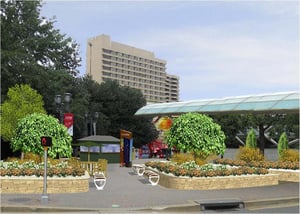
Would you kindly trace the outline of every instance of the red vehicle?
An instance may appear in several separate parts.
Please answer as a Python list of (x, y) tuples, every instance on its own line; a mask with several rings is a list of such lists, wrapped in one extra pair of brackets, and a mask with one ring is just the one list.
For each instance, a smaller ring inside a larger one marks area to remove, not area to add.
[(150, 158), (153, 157), (165, 158), (166, 156), (167, 151), (168, 147), (167, 144), (163, 143), (163, 141), (159, 139), (157, 139), (153, 141), (148, 144), (148, 145), (150, 152)]

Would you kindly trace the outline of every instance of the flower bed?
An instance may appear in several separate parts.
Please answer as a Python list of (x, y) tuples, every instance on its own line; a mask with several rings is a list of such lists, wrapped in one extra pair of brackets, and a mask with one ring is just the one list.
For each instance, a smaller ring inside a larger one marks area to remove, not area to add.
[(167, 174), (159, 172), (160, 177), (159, 184), (160, 185), (168, 188), (184, 190), (202, 190), (223, 189), (244, 188), (262, 186), (278, 185), (278, 175), (274, 174), (258, 175), (252, 175), (230, 176), (226, 176), (204, 177), (180, 177), (172, 176), (171, 174)]
[(255, 161), (247, 163), (248, 162), (228, 159), (218, 159), (213, 162), (220, 164), (224, 164), (232, 166), (245, 166), (258, 167), (262, 168), (267, 169), (269, 173), (276, 174), (280, 175), (279, 176), (279, 181), (300, 182), (300, 176), (299, 163), (297, 162), (288, 162), (290, 161), (283, 162), (277, 161), (279, 162), (267, 161)]
[(218, 165), (210, 164), (202, 166), (203, 167), (198, 166), (193, 162), (189, 162), (181, 165), (177, 165), (173, 163), (159, 162), (148, 162), (144, 164), (149, 168), (159, 173), (160, 177), (159, 184), (164, 187), (176, 189), (197, 190), (222, 189), (241, 188), (260, 186), (277, 185), (279, 176), (275, 174), (268, 174), (268, 170), (263, 168), (241, 167), (227, 167), (223, 165)]
[[(1, 161), (0, 164), (0, 176), (34, 176), (39, 177), (44, 175), (44, 163), (37, 164), (32, 161), (28, 161), (21, 164), (16, 161), (10, 162), (5, 162)], [(51, 177), (55, 176), (59, 177), (74, 176), (83, 176), (85, 173), (85, 169), (82, 168), (69, 166), (67, 162), (61, 162), (59, 163), (54, 165), (48, 164), (47, 171), (47, 176)]]
[[(16, 193), (20, 194), (25, 193), (27, 194), (32, 193), (43, 193), (43, 183), (44, 167), (43, 163), (39, 164), (36, 164), (32, 161), (25, 162), (20, 165), (17, 161), (13, 162), (6, 162), (0, 161), (0, 178), (1, 184), (0, 193)], [(53, 165), (49, 164), (47, 171), (47, 193), (62, 193), (83, 192), (87, 192), (89, 189), (89, 176), (85, 169), (81, 168), (68, 166), (68, 163), (63, 162)]]
[[(23, 194), (43, 194), (43, 177), (39, 177), (32, 175), (34, 176), (1, 176), (0, 179), (1, 184), (0, 187), (0, 194), (6, 193)], [(47, 193), (70, 193), (87, 192), (89, 189), (89, 180), (90, 176), (87, 172), (82, 176), (72, 176), (60, 177), (54, 176), (47, 179)]]
[(276, 162), (272, 161), (254, 161), (248, 162), (240, 160), (234, 160), (223, 158), (219, 158), (214, 161), (214, 163), (219, 164), (235, 166), (246, 166), (263, 168), (268, 169), (284, 169), (295, 170), (299, 170), (299, 164), (298, 162), (294, 162), (286, 161), (285, 162), (279, 161)]
[(238, 167), (231, 167), (229, 168), (223, 165), (217, 165), (209, 164), (202, 166), (197, 166), (194, 161), (186, 163), (185, 163), (181, 165), (177, 165), (173, 163), (169, 162), (170, 163), (162, 162), (149, 162), (145, 163), (146, 166), (151, 168), (156, 169), (160, 172), (163, 172), (167, 174), (172, 174), (176, 176), (197, 177), (213, 177), (217, 176), (244, 175), (249, 175), (253, 174), (260, 175), (268, 174), (268, 170), (262, 168), (246, 167), (248, 166)]

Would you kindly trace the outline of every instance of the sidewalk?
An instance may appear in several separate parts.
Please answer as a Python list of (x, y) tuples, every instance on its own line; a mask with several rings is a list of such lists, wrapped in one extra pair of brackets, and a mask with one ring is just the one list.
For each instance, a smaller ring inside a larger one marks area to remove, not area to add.
[[(41, 194), (1, 194), (1, 209), (3, 212), (16, 211), (43, 211), (47, 210), (51, 212), (58, 211), (64, 211), (73, 210), (73, 212), (78, 211), (116, 212), (127, 211), (157, 211), (172, 207), (200, 207), (196, 202), (206, 200), (218, 200), (231, 199), (240, 200), (244, 202), (246, 206), (252, 206), (259, 203), (286, 203), (290, 201), (299, 201), (299, 183), (283, 182), (275, 186), (258, 187), (238, 189), (216, 190), (180, 190), (168, 189), (161, 186), (151, 186), (145, 179), (134, 174), (131, 168), (119, 167), (119, 164), (109, 164), (107, 182), (103, 190), (96, 190), (92, 179), (90, 179), (90, 188), (88, 192), (82, 193), (60, 194), (49, 194), (49, 201), (45, 204), (41, 204)], [(133, 163), (141, 163), (148, 160), (143, 159), (134, 161)]]

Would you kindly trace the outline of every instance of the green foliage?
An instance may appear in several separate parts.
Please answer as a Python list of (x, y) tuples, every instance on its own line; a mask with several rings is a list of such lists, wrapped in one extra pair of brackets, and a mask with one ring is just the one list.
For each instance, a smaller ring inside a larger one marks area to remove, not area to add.
[(299, 151), (292, 149), (285, 149), (285, 151), (284, 149), (279, 157), (279, 160), (285, 162), (283, 161), (287, 161), (299, 163)]
[(176, 163), (178, 164), (182, 164), (186, 162), (188, 162), (194, 160), (194, 158), (192, 154), (188, 153), (176, 153), (172, 155), (171, 161)]
[(143, 106), (146, 105), (146, 101), (143, 96), (140, 90), (124, 86), (119, 85), (117, 81), (107, 81), (98, 86), (96, 85), (94, 90), (90, 90), (91, 95), (90, 102), (94, 102), (92, 108), (102, 113), (99, 119), (99, 128), (102, 128), (97, 133), (119, 137), (119, 133), (120, 129), (124, 129), (132, 132), (134, 137), (134, 147), (140, 147), (140, 146), (150, 142), (157, 137), (157, 132), (151, 123), (149, 118), (145, 118), (137, 117), (134, 115), (137, 110)]
[(240, 147), (237, 152), (236, 157), (238, 160), (247, 161), (245, 162), (256, 161), (263, 161), (264, 159), (264, 157), (260, 150), (257, 148), (253, 148), (245, 146), (246, 147)]
[(297, 155), (298, 153), (298, 161), (289, 161), (291, 160), (285, 161), (264, 161), (266, 160), (260, 161), (248, 161), (234, 160), (226, 158), (222, 158), (216, 159), (215, 158), (214, 163), (219, 164), (234, 166), (248, 166), (253, 168), (278, 169), (286, 169), (299, 170), (299, 152), (295, 150), (291, 151), (296, 153), (293, 154)]
[(268, 128), (272, 127), (275, 127), (277, 132), (281, 133), (284, 128), (288, 128), (289, 132), (294, 132), (296, 135), (296, 139), (298, 134), (295, 128), (300, 126), (299, 125), (299, 114), (284, 115), (280, 114), (247, 114), (249, 115), (245, 115), (246, 120), (245, 121), (245, 125), (247, 125), (251, 127), (258, 127), (258, 134), (259, 132), (258, 141), (258, 146), (263, 154), (266, 142), (265, 131), (270, 129)]
[(41, 155), (45, 152), (41, 144), (40, 140), (41, 136), (47, 136), (52, 137), (52, 147), (48, 149), (48, 153), (49, 157), (53, 158), (60, 157), (70, 157), (72, 152), (71, 142), (72, 140), (71, 136), (67, 133), (67, 129), (64, 125), (60, 124), (56, 118), (44, 114), (34, 113), (24, 118), (19, 121), (16, 129), (16, 133), (12, 140), (11, 145), (13, 151), (20, 150), (25, 153), (30, 152)]
[(53, 71), (66, 71), (71, 75), (78, 75), (76, 68), (80, 65), (79, 46), (69, 37), (66, 38), (64, 34), (61, 34), (59, 30), (54, 28), (55, 19), (47, 19), (40, 14), (42, 4), (41, 1), (26, 1), (9, 0), (1, 2), (1, 63), (1, 75), (2, 83), (1, 87), (3, 96), (7, 93), (8, 88), (16, 84), (29, 84), (36, 89), (41, 88), (41, 84), (47, 86), (47, 74)]
[(14, 134), (15, 129), (17, 125), (18, 120), (21, 119), (27, 115), (34, 113), (46, 113), (43, 107), (44, 103), (41, 95), (37, 91), (33, 89), (28, 85), (17, 85), (14, 87), (10, 88), (7, 95), (7, 99), (1, 106), (1, 113), (0, 117), (1, 127), (1, 135), (4, 140), (10, 141)]
[(228, 176), (230, 176), (234, 175), (234, 176), (254, 174), (260, 175), (261, 174), (268, 174), (268, 169), (258, 168), (249, 167), (245, 166), (228, 168), (225, 166), (218, 166), (210, 164), (205, 165), (200, 167), (193, 162), (191, 162), (184, 164), (180, 165), (180, 166), (175, 164), (163, 162), (158, 162), (150, 161), (152, 162), (147, 162), (144, 164), (148, 167), (150, 167), (166, 173), (168, 174), (172, 174), (176, 176), (202, 177)]
[[(5, 164), (2, 160), (0, 163), (0, 176), (36, 176), (38, 177), (43, 176), (44, 172), (44, 164), (42, 163), (36, 163), (33, 161), (25, 161), (19, 162), (21, 161), (5, 162)], [(48, 168), (47, 172), (47, 176), (51, 177), (55, 176), (59, 177), (74, 176), (83, 176), (85, 173), (85, 169), (77, 166), (72, 166), (67, 163), (69, 162), (64, 162), (58, 161), (54, 163), (48, 162), (47, 168)]]
[(211, 160), (217, 158), (213, 155), (209, 155), (208, 157), (199, 157), (198, 155), (195, 159), (195, 155), (191, 153), (176, 153), (172, 155), (171, 161), (180, 165), (181, 164), (188, 162), (194, 161), (197, 165), (201, 166), (205, 164), (206, 164), (211, 161)]
[(197, 113), (186, 113), (175, 119), (174, 120), (171, 129), (167, 132), (166, 137), (169, 147), (174, 147), (180, 150), (193, 152), (196, 158), (200, 153), (202, 157), (206, 157), (212, 154), (224, 154), (225, 150), (225, 136), (219, 125), (213, 122), (213, 120), (208, 116)]
[(255, 132), (253, 128), (252, 128), (248, 134), (246, 140), (246, 147), (251, 148), (256, 148), (257, 146), (257, 141)]
[(245, 128), (244, 118), (243, 115), (237, 114), (215, 114), (210, 116), (215, 120), (215, 122), (219, 124), (224, 132), (226, 137), (225, 141), (227, 149), (229, 146), (230, 148), (235, 147), (237, 148), (239, 146), (239, 142), (236, 140), (236, 136), (239, 132), (239, 130), (244, 130)]
[(288, 140), (287, 136), (285, 132), (283, 132), (280, 137), (279, 140), (277, 150), (278, 148), (278, 153), (280, 159), (284, 151), (288, 149)]

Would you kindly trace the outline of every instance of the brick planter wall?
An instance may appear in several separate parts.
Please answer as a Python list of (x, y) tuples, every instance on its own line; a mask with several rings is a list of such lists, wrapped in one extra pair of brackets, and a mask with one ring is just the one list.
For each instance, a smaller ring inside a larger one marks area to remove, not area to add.
[(167, 188), (186, 190), (201, 190), (224, 189), (239, 188), (254, 187), (261, 186), (278, 185), (278, 181), (279, 175), (275, 174), (257, 175), (249, 175), (235, 176), (213, 177), (201, 177), (197, 178), (195, 177), (191, 178), (179, 177), (171, 176), (163, 173), (159, 173), (160, 176), (159, 185), (163, 186)]
[[(0, 182), (1, 184), (0, 193), (7, 193), (28, 194), (35, 193), (39, 194), (43, 194), (43, 177), (36, 177), (32, 176), (28, 177), (24, 176), (16, 177), (0, 177)], [(67, 177), (63, 178), (59, 177), (47, 177), (47, 193), (72, 193), (85, 192), (89, 191), (89, 176), (87, 172), (84, 176), (78, 177)]]
[(300, 170), (289, 170), (273, 169), (268, 169), (269, 173), (276, 174), (280, 175), (279, 176), (279, 181), (284, 181), (295, 182), (299, 182), (300, 174)]

